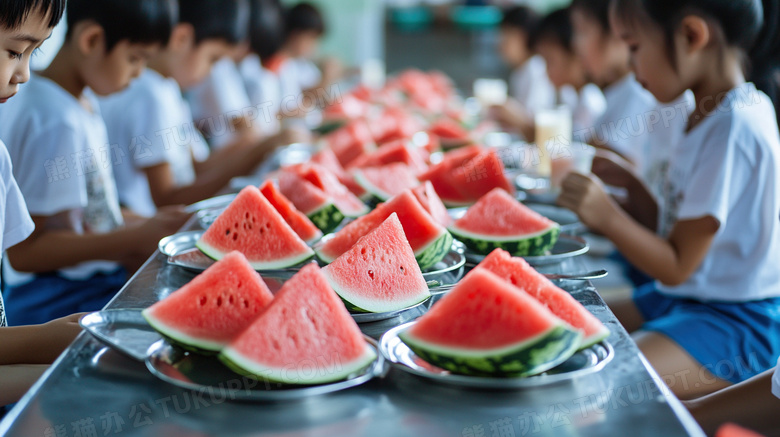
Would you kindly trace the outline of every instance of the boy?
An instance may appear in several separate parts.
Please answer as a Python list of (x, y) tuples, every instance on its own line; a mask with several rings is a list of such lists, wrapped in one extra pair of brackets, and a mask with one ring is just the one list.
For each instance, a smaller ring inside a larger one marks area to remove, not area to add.
[[(39, 75), (35, 75), (14, 100), (0, 107), (0, 136), (7, 142), (16, 177), (36, 227), (30, 238), (9, 250), (4, 274), (10, 325), (41, 323), (75, 312), (97, 310), (103, 307), (124, 284), (126, 273), (118, 263), (150, 255), (160, 238), (177, 230), (187, 218), (178, 208), (162, 212), (153, 219), (126, 224), (118, 203), (111, 167), (117, 160), (128, 159), (110, 148), (102, 119), (97, 106), (95, 93), (105, 95), (124, 89), (140, 72), (156, 48), (168, 39), (175, 15), (175, 4), (170, 0), (141, 0), (130, 2), (123, 0), (70, 0), (67, 7), (68, 33), (65, 43), (49, 67)], [(32, 274), (11, 274), (11, 268)]]
[[(7, 328), (2, 296), (0, 294), (0, 418), (3, 413), (3, 406), (18, 400), (54, 359), (79, 334), (78, 314), (42, 325)], [(8, 0), (0, 4), (0, 104), (5, 103), (17, 93), (20, 85), (29, 79), (29, 64), (31, 56), (49, 36), (62, 15), (65, 7), (65, 0)], [(4, 143), (0, 140), (0, 254), (26, 238), (33, 232), (34, 226), (12, 172), (12, 164)]]
[[(180, 22), (174, 27), (170, 41), (149, 63), (149, 67), (136, 82), (123, 92), (105, 99), (101, 103), (111, 143), (119, 145), (120, 150), (132, 157), (115, 168), (120, 200), (137, 214), (149, 216), (160, 206), (193, 203), (212, 196), (227, 185), (232, 178), (249, 173), (260, 164), (271, 147), (289, 140), (284, 136), (272, 138), (258, 145), (257, 142), (228, 145), (209, 155), (207, 144), (194, 125), (190, 108), (182, 96), (181, 91), (199, 83), (206, 77), (217, 60), (229, 55), (246, 36), (246, 1), (180, 0)], [(254, 116), (261, 118), (267, 116), (259, 111)]]
[(533, 37), (539, 24), (539, 18), (535, 12), (528, 7), (518, 6), (505, 11), (500, 30), (500, 52), (503, 59), (512, 69), (510, 80), (510, 89), (513, 99), (506, 104), (492, 109), (494, 115), (500, 123), (518, 129), (523, 136), (530, 141), (533, 141), (535, 127), (534, 114), (541, 110), (554, 108), (556, 99), (555, 90), (547, 75), (544, 59), (533, 53), (532, 44)]

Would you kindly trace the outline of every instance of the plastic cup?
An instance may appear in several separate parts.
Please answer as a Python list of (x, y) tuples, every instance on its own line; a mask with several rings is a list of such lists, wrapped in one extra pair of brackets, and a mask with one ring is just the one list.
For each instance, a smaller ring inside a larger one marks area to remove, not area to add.
[(501, 79), (489, 79), (482, 78), (474, 81), (473, 88), (474, 97), (479, 101), (483, 108), (488, 108), (495, 105), (501, 105), (505, 104), (508, 98), (508, 85), (506, 81)]
[(596, 152), (595, 148), (583, 143), (573, 143), (558, 150), (558, 154), (552, 156), (551, 167), (551, 187), (558, 190), (566, 176), (573, 171), (584, 174), (590, 174), (592, 165)]

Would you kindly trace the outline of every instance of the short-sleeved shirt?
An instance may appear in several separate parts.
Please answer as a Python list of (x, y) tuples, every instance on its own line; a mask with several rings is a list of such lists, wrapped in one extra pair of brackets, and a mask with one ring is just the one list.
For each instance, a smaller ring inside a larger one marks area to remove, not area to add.
[[(77, 233), (108, 233), (124, 225), (113, 175), (113, 166), (120, 157), (109, 144), (95, 94), (88, 89), (84, 91), (81, 102), (54, 82), (44, 77), (34, 75), (13, 100), (0, 107), (0, 135), (5, 141), (13, 166), (13, 173), (31, 216), (52, 216), (66, 212), (70, 214), (69, 226)], [(84, 280), (99, 272), (107, 273), (116, 270), (119, 265), (109, 261), (91, 261), (59, 270), (60, 275), (73, 280)], [(19, 274), (5, 268), (4, 275), (9, 285), (18, 285), (33, 279), (33, 275)]]
[[(0, 253), (4, 254), (7, 249), (23, 241), (34, 232), (34, 224), (29, 214), (23, 197), (13, 176), (12, 162), (4, 143), (0, 140), (0, 230)], [(0, 327), (7, 325), (1, 294), (0, 297)]]
[(572, 127), (574, 132), (578, 132), (584, 129), (588, 129), (594, 126), (599, 118), (606, 110), (607, 104), (603, 93), (600, 88), (594, 84), (586, 84), (579, 92), (573, 87), (568, 85), (561, 88), (559, 92), (559, 97), (560, 103), (570, 109), (573, 119)]
[(673, 149), (663, 194), (663, 215), (659, 223), (661, 236), (668, 236), (676, 222), (712, 217), (720, 224), (709, 250), (698, 268), (686, 282), (678, 286), (658, 285), (658, 290), (667, 295), (704, 301), (743, 302), (780, 297), (780, 187), (780, 139), (774, 109), (769, 98), (749, 83), (730, 91), (721, 105), (708, 117), (686, 134)]
[(533, 114), (546, 109), (551, 109), (555, 106), (556, 100), (556, 92), (547, 75), (545, 60), (540, 56), (536, 55), (527, 60), (524, 64), (513, 70), (510, 76), (510, 87), (511, 95), (528, 111)]
[(187, 90), (185, 94), (191, 108), (193, 119), (203, 123), (209, 127), (209, 140), (212, 147), (219, 149), (230, 143), (235, 138), (234, 131), (231, 127), (231, 119), (249, 113), (250, 102), (240, 73), (234, 61), (229, 58), (224, 58), (214, 65), (209, 76), (203, 82), (192, 88)]
[(193, 159), (202, 160), (208, 157), (208, 146), (193, 121), (191, 110), (182, 95), (180, 85), (173, 79), (164, 77), (155, 71), (148, 69), (123, 92), (101, 99), (101, 106), (108, 131), (109, 140), (125, 157), (115, 169), (118, 190), (121, 203), (139, 215), (152, 216), (157, 211), (144, 169), (166, 163), (170, 165), (175, 186), (186, 186), (194, 183), (196, 177)]
[(259, 127), (260, 132), (267, 136), (275, 135), (280, 129), (280, 123), (277, 117), (281, 108), (282, 90), (279, 75), (263, 67), (260, 58), (256, 55), (249, 55), (239, 64), (239, 70), (247, 91), (250, 104), (258, 109), (259, 115), (255, 122)]

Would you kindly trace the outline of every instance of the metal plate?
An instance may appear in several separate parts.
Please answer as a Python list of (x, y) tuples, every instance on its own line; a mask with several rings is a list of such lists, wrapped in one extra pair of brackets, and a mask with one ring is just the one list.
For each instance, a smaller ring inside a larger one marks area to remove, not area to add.
[(462, 387), (501, 390), (512, 390), (543, 386), (568, 381), (579, 377), (597, 372), (604, 368), (614, 357), (614, 350), (608, 342), (604, 341), (576, 353), (565, 362), (540, 375), (521, 378), (494, 378), (457, 375), (429, 364), (418, 357), (404, 344), (398, 336), (399, 332), (404, 330), (417, 322), (412, 322), (397, 327), (390, 330), (382, 336), (379, 347), (386, 360), (398, 369), (434, 382)]
[(122, 309), (120, 310), (105, 310), (89, 314), (80, 319), (80, 324), (84, 329), (102, 342), (123, 353), (141, 362), (145, 360), (147, 351), (151, 345), (160, 340), (161, 336), (146, 322), (141, 313), (142, 309)]
[(381, 313), (358, 313), (350, 312), (350, 314), (356, 323), (368, 323), (381, 321), (391, 319), (407, 311), (421, 306), (427, 303), (432, 298), (429, 298), (421, 302), (403, 309)]
[(215, 197), (201, 201), (197, 202), (186, 207), (185, 210), (190, 213), (194, 213), (199, 211), (211, 209), (222, 209), (226, 207), (236, 198), (237, 194), (234, 193)]
[[(162, 239), (159, 243), (158, 247), (161, 253), (168, 257), (167, 263), (195, 272), (201, 272), (205, 270), (216, 262), (198, 249), (195, 245), (205, 231), (191, 231), (178, 233)], [(263, 270), (262, 272), (272, 274), (277, 273), (281, 275), (298, 272), (302, 266), (315, 261), (311, 260), (295, 266), (282, 269)]]
[[(589, 251), (589, 246), (585, 240), (579, 237), (561, 234), (549, 254), (540, 256), (531, 256), (523, 257), (531, 266), (540, 266), (556, 264), (560, 263), (568, 259), (585, 254)], [(466, 249), (465, 255), (469, 263), (479, 264), (486, 256), (472, 252), (468, 249)]]
[(451, 251), (439, 262), (435, 264), (432, 268), (422, 272), (426, 282), (435, 281), (440, 285), (447, 285), (454, 284), (462, 278), (464, 274), (466, 261), (465, 252), (465, 247), (461, 242), (454, 241)]
[[(586, 229), (574, 212), (564, 208), (556, 206), (537, 203), (525, 203), (526, 206), (543, 216), (559, 224), (561, 229), (561, 234), (576, 235), (585, 231)], [(458, 208), (453, 208), (448, 210), (449, 214), (454, 221), (460, 218), (467, 212), (468, 207), (462, 207)]]
[(384, 371), (384, 358), (378, 350), (377, 342), (369, 337), (363, 336), (377, 353), (377, 359), (369, 366), (344, 380), (328, 384), (305, 386), (293, 386), (259, 381), (236, 374), (226, 367), (214, 356), (207, 356), (189, 352), (161, 340), (151, 346), (147, 354), (146, 365), (150, 372), (161, 380), (182, 388), (208, 393), (215, 397), (232, 400), (247, 401), (286, 401), (297, 400), (339, 391), (363, 384), (374, 378), (382, 375)]

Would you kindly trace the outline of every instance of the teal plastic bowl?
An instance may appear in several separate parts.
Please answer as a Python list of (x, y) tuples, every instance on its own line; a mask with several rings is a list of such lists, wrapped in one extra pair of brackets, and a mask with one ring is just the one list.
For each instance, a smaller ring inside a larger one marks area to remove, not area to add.
[(499, 8), (492, 6), (457, 6), (452, 9), (451, 18), (455, 25), (464, 30), (481, 30), (494, 29), (500, 25), (503, 15)]
[(433, 12), (428, 8), (421, 6), (416, 6), (412, 7), (404, 7), (391, 9), (390, 14), (390, 21), (396, 28), (402, 31), (411, 32), (422, 31), (428, 29), (433, 21)]

